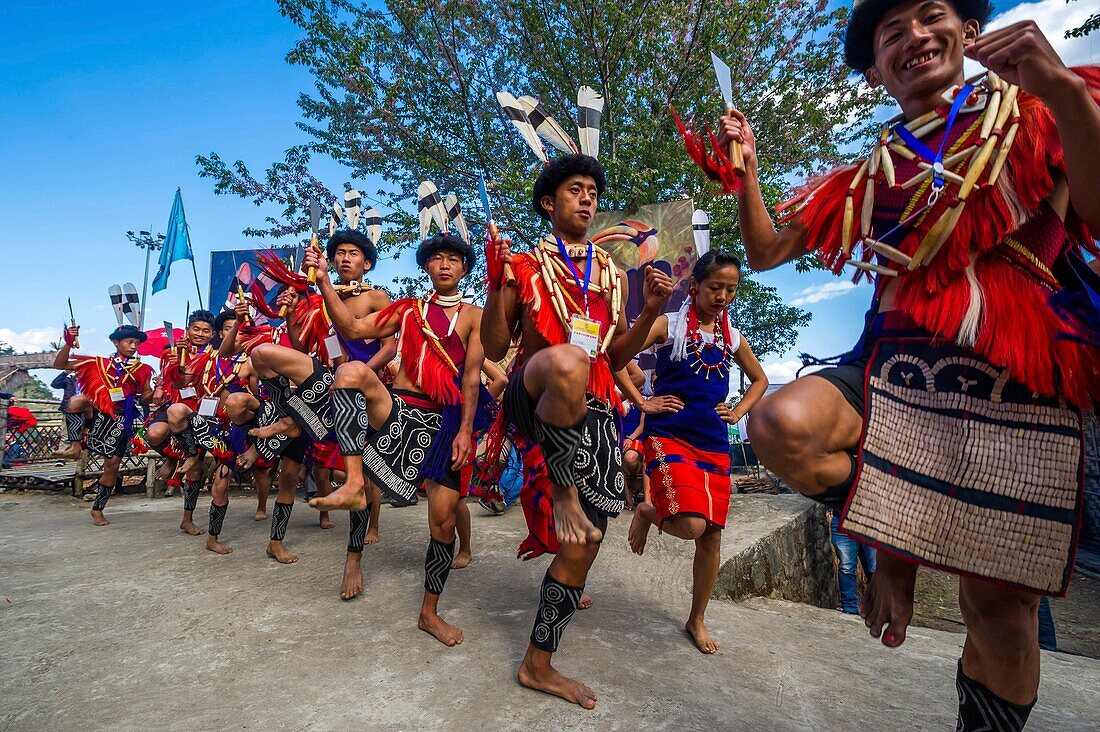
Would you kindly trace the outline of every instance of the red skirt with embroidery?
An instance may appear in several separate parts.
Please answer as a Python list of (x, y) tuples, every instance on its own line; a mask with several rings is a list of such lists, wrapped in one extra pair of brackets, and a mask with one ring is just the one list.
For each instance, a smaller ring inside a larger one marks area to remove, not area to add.
[(314, 442), (312, 446), (312, 456), (315, 465), (333, 470), (346, 471), (344, 459), (340, 452), (339, 445), (335, 440), (326, 440), (319, 442)]
[(675, 516), (696, 516), (704, 518), (711, 525), (724, 529), (731, 495), (729, 454), (699, 450), (685, 442), (673, 438), (649, 436), (644, 441), (644, 454), (646, 473), (649, 478), (651, 501), (658, 516), (658, 528), (668, 518)]

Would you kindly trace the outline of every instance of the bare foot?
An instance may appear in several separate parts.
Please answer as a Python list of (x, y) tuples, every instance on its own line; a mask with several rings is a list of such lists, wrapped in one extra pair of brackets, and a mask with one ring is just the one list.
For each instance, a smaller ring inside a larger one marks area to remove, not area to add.
[(451, 565), (451, 569), (462, 569), (467, 567), (470, 563), (472, 559), (472, 553), (468, 548), (464, 547), (459, 550)]
[(180, 523), (180, 529), (184, 532), (192, 536), (196, 536), (204, 534), (204, 530), (200, 528), (190, 520), (186, 519)]
[(174, 460), (165, 460), (155, 472), (155, 478), (158, 480), (166, 480), (174, 474), (176, 465)]
[(267, 515), (265, 509), (257, 509), (254, 519), (256, 522), (267, 520)]
[(284, 435), (293, 438), (298, 437), (301, 433), (301, 428), (293, 418), (289, 417), (283, 417), (271, 425), (263, 427), (252, 428), (247, 433), (255, 439), (266, 439), (280, 435)]
[(343, 578), (340, 590), (340, 596), (342, 600), (350, 600), (360, 595), (363, 589), (363, 583), (361, 567), (361, 554), (357, 553), (348, 553), (346, 559)]
[(366, 508), (367, 500), (363, 481), (356, 484), (349, 481), (342, 486), (325, 497), (315, 497), (308, 502), (310, 506), (321, 511), (338, 510), (358, 511)]
[(430, 634), (446, 646), (451, 647), (463, 643), (463, 633), (460, 629), (447, 623), (436, 614), (428, 615), (422, 612), (419, 617), (418, 628)]
[(526, 687), (560, 697), (568, 701), (579, 705), (586, 709), (593, 709), (596, 704), (596, 696), (592, 690), (584, 684), (576, 680), (564, 676), (551, 666), (547, 665), (544, 669), (536, 670), (532, 669), (525, 657), (517, 674), (519, 682)]
[(702, 619), (695, 620), (689, 619), (685, 625), (685, 630), (692, 639), (695, 644), (700, 651), (705, 654), (713, 654), (719, 649), (720, 644), (714, 640), (705, 626)]
[(80, 455), (82, 451), (82, 447), (80, 443), (70, 443), (70, 446), (64, 450), (57, 450), (53, 451), (53, 455), (59, 458), (70, 460), (79, 459)]
[(884, 551), (878, 553), (877, 567), (869, 582), (861, 606), (861, 613), (872, 636), (880, 639), (887, 647), (898, 647), (904, 642), (907, 629), (913, 613), (914, 589), (917, 565), (913, 563), (893, 556)]
[(582, 593), (581, 597), (578, 603), (578, 609), (583, 610), (589, 609), (593, 606), (594, 602), (592, 597), (586, 593)]
[(656, 512), (651, 504), (642, 502), (636, 506), (628, 532), (628, 541), (632, 551), (639, 555), (643, 554), (648, 538), (648, 533), (656, 517)]
[(335, 527), (335, 523), (331, 520), (327, 511), (321, 511), (319, 515), (319, 524), (321, 529), (331, 529)]
[(259, 457), (257, 449), (253, 446), (238, 456), (236, 461), (238, 466), (241, 470), (246, 470), (251, 469)]
[(580, 504), (577, 489), (573, 487), (566, 489), (553, 487), (553, 509), (556, 535), (560, 543), (583, 545), (587, 543), (598, 543), (602, 538), (602, 534), (591, 522), (585, 514)]
[(201, 455), (197, 454), (187, 458), (182, 465), (178, 468), (177, 473), (182, 476), (186, 476), (201, 460)]
[(105, 517), (102, 511), (92, 509), (90, 512), (94, 526), (107, 526), (110, 522)]
[(290, 564), (298, 561), (298, 557), (288, 552), (285, 548), (282, 541), (271, 540), (266, 548), (266, 552), (268, 556), (283, 564)]
[(379, 531), (377, 526), (372, 524), (368, 529), (367, 534), (366, 532), (364, 543), (368, 545), (376, 543), (379, 541)]
[(214, 535), (207, 535), (205, 547), (208, 550), (218, 554), (225, 555), (230, 553), (234, 550), (229, 546), (222, 543)]

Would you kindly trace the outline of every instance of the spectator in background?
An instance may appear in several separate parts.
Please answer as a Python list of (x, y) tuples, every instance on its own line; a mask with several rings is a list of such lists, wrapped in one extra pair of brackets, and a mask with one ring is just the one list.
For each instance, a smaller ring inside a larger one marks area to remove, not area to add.
[(62, 371), (51, 381), (50, 385), (53, 389), (62, 390), (62, 396), (59, 410), (62, 414), (66, 424), (66, 442), (63, 447), (60, 443), (54, 454), (60, 457), (79, 457), (81, 447), (80, 443), (84, 427), (84, 414), (69, 415), (67, 411), (71, 398), (79, 393), (79, 386), (75, 374), (69, 371)]
[(868, 582), (876, 569), (877, 557), (875, 548), (860, 543), (838, 530), (839, 514), (833, 513), (831, 520), (831, 540), (838, 559), (838, 580), (842, 612), (856, 615), (859, 611), (859, 603), (857, 573), (857, 562), (861, 562)]

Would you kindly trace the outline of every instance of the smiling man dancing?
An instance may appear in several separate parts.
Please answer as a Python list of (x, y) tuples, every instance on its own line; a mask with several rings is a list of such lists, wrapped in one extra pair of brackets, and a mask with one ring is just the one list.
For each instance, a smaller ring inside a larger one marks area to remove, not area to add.
[[(722, 120), (718, 144), (740, 143), (746, 164), (739, 204), (741, 230), (752, 269), (767, 270), (815, 249), (836, 273), (848, 264), (877, 277), (863, 337), (839, 365), (800, 379), (760, 401), (748, 426), (752, 442), (763, 463), (800, 492), (844, 511), (841, 530), (884, 550), (864, 601), (863, 614), (872, 634), (892, 648), (903, 643), (912, 608), (917, 562), (957, 573), (967, 635), (957, 672), (958, 730), (1019, 730), (1025, 725), (1040, 685), (1036, 611), (1041, 594), (1064, 595), (1072, 568), (1080, 504), (1081, 425), (1079, 409), (1100, 393), (1096, 351), (1060, 335), (1080, 332), (1080, 324), (1048, 307), (1048, 295), (1057, 290), (1100, 226), (1100, 111), (1082, 76), (1096, 78), (1095, 70), (1069, 71), (1032, 21), (981, 35), (992, 6), (983, 0), (857, 0), (847, 28), (846, 61), (873, 86), (884, 86), (902, 109), (897, 123), (883, 130), (866, 164), (846, 166), (811, 184), (785, 206), (784, 229), (775, 232), (756, 178), (757, 144), (748, 121), (739, 111)], [(967, 84), (963, 75), (964, 55), (983, 63), (990, 73)]]

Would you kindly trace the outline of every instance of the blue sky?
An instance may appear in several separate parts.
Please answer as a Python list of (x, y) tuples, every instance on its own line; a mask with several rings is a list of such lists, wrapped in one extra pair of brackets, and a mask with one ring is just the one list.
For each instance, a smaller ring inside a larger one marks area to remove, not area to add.
[[(282, 60), (299, 35), (269, 0), (175, 3), (96, 3), (59, 1), (9, 4), (0, 33), (0, 139), (4, 144), (4, 171), (0, 179), (0, 246), (9, 265), (0, 296), (0, 338), (23, 350), (37, 350), (56, 338), (67, 313), (65, 298), (71, 296), (88, 350), (107, 350), (106, 335), (114, 326), (105, 290), (112, 283), (130, 281), (142, 287), (144, 255), (124, 238), (127, 229), (164, 230), (176, 186), (182, 188), (200, 282), (206, 292), (210, 251), (257, 246), (239, 232), (260, 222), (264, 211), (237, 197), (215, 196), (209, 181), (198, 178), (194, 155), (216, 151), (229, 161), (241, 158), (256, 172), (307, 137), (294, 126), (300, 118), (296, 96), (312, 87), (308, 74)], [(852, 290), (828, 274), (799, 275), (788, 267), (757, 276), (791, 302), (799, 302), (815, 316), (793, 350), (829, 355), (846, 350), (857, 338), (870, 290), (866, 285)], [(992, 25), (1026, 16), (1038, 19), (1066, 58), (1079, 64), (1100, 59), (1100, 38), (1069, 42), (1061, 41), (1061, 32), (1087, 17), (1090, 3), (1049, 0), (1035, 4), (997, 3), (998, 11), (1008, 11)], [(146, 322), (179, 321), (188, 298), (194, 306), (196, 296), (189, 263), (179, 262), (173, 272), (168, 290), (150, 298)], [(351, 177), (333, 161), (317, 158), (312, 170), (333, 189)], [(768, 366), (774, 380), (791, 375), (793, 355), (786, 354)]]

